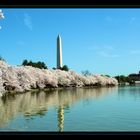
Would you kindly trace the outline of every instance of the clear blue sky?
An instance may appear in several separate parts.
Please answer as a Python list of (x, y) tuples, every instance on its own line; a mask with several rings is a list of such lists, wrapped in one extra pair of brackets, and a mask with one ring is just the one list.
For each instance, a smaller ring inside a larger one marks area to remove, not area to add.
[(24, 59), (35, 61), (44, 61), (49, 68), (56, 67), (56, 39), (58, 34), (60, 34), (62, 38), (63, 64), (68, 65), (70, 69), (80, 72), (87, 69), (93, 73), (97, 74), (108, 74), (112, 76), (122, 74), (127, 75), (131, 73), (137, 73), (140, 69), (140, 9), (73, 9), (49, 9), (45, 8), (31, 9), (26, 8), (18, 9), (8, 9), (2, 8), (5, 18), (6, 19), (0, 20), (0, 26), (2, 27), (0, 30), (0, 54), (9, 64), (16, 65), (20, 65)]

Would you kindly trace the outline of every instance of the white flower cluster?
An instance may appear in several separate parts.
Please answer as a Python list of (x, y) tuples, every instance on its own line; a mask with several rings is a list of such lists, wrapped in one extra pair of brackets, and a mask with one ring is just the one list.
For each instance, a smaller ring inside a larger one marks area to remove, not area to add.
[(7, 62), (1, 61), (0, 62), (0, 93), (2, 93), (8, 91), (10, 92), (11, 91), (21, 92), (26, 91), (33, 89), (40, 88), (40, 89), (52, 87), (56, 88), (59, 87), (69, 87), (73, 86), (74, 87), (91, 86), (98, 85), (102, 86), (111, 85), (118, 85), (118, 83), (116, 79), (114, 78), (110, 78), (105, 76), (97, 75), (85, 76), (75, 73), (77, 72), (71, 71), (64, 71), (56, 69), (57, 70), (49, 70), (36, 68), (29, 66), (11, 66), (6, 63)]
[(3, 13), (1, 9), (0, 10), (0, 19), (4, 19), (5, 18)]

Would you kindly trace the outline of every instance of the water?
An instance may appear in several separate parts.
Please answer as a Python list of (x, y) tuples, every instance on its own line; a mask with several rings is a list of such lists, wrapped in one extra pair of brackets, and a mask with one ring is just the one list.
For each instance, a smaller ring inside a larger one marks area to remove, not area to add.
[(22, 94), (11, 95), (5, 96), (0, 99), (0, 131), (39, 131), (52, 132), (65, 131), (87, 131), (94, 132), (99, 131), (104, 132), (109, 131), (140, 131), (140, 86), (127, 86), (123, 87), (98, 88), (75, 88), (42, 92), (30, 92)]

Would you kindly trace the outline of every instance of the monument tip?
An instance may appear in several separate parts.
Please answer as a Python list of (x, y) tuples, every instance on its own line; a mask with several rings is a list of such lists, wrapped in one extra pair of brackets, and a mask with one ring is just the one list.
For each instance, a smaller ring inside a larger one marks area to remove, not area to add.
[(61, 38), (60, 34), (58, 34), (58, 38)]

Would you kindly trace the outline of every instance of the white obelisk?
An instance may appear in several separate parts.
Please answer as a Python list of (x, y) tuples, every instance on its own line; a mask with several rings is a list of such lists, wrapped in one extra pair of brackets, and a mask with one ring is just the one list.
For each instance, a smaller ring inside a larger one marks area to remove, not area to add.
[(62, 67), (62, 44), (60, 35), (58, 35), (57, 40), (57, 69), (63, 68)]

